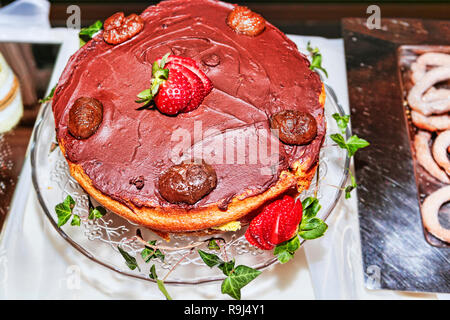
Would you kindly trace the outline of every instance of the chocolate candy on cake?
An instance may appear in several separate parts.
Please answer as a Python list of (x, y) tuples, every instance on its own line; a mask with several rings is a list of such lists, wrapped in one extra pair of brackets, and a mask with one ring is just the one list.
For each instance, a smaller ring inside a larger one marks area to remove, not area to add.
[(265, 27), (265, 21), (263, 17), (247, 8), (243, 6), (236, 6), (230, 13), (227, 18), (227, 23), (235, 32), (246, 35), (250, 36), (254, 36), (258, 35), (264, 31)]
[(271, 128), (275, 130), (281, 141), (287, 144), (298, 145), (302, 145), (310, 143), (317, 136), (317, 123), (315, 119), (311, 114), (294, 110), (285, 110), (274, 114), (270, 119)]
[(69, 112), (69, 122), (68, 129), (71, 135), (77, 139), (86, 139), (93, 135), (97, 130), (101, 123), (103, 119), (103, 107), (100, 101), (94, 98), (88, 97), (81, 97), (76, 100), (72, 106)]
[(104, 32), (103, 36), (105, 41), (110, 44), (119, 44), (133, 37), (137, 34), (143, 29), (144, 23), (141, 17), (135, 14), (130, 14), (129, 16), (125, 17), (123, 12), (118, 12), (113, 15), (105, 20), (104, 27)]
[(203, 162), (199, 164), (194, 162), (185, 162), (171, 167), (162, 174), (159, 179), (158, 184), (159, 191), (162, 197), (171, 203), (182, 203), (193, 204), (212, 191), (217, 186), (217, 178), (216, 173), (213, 167), (203, 161)]

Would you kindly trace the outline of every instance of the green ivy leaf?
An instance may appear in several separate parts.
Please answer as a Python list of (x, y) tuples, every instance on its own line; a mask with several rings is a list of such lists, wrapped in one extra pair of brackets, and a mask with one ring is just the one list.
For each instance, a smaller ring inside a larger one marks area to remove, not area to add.
[(351, 191), (352, 191), (356, 188), (357, 188), (356, 180), (354, 176), (351, 171), (350, 169), (349, 172), (350, 177), (351, 181), (351, 184), (344, 189), (345, 193), (345, 199), (347, 199), (351, 198)]
[(53, 98), (56, 87), (56, 84), (51, 90), (49, 94), (44, 98), (39, 100), (38, 102), (41, 104), (49, 101)]
[(355, 135), (351, 136), (346, 142), (344, 138), (341, 134), (331, 134), (330, 136), (332, 140), (338, 144), (338, 146), (342, 148), (347, 150), (349, 154), (349, 157), (351, 157), (355, 154), (358, 149), (364, 148), (370, 145), (370, 144), (367, 140), (362, 139)]
[(310, 69), (313, 70), (317, 70), (315, 69), (322, 71), (328, 79), (328, 74), (326, 70), (322, 67), (322, 56), (318, 48), (312, 48), (310, 42), (308, 42), (307, 45), (307, 49), (309, 52), (311, 56), (311, 60)]
[(371, 144), (367, 141), (355, 135), (353, 135), (348, 139), (346, 143), (347, 145), (347, 150), (349, 151), (349, 155), (350, 157), (354, 155), (358, 149), (364, 148), (370, 145)]
[(167, 290), (165, 287), (165, 285), (163, 281), (158, 279), (157, 280), (157, 284), (159, 289), (163, 294), (166, 298), (168, 300), (172, 300), (172, 299)]
[(79, 216), (74, 214), (73, 215), (71, 223), (72, 226), (80, 226), (81, 224), (81, 220)]
[(220, 265), (224, 263), (224, 261), (214, 254), (205, 252), (201, 250), (198, 250), (198, 252), (205, 264), (211, 268), (215, 266)]
[(79, 33), (80, 45), (81, 48), (87, 42), (92, 39), (92, 38), (96, 33), (102, 29), (103, 25), (103, 23), (99, 20), (98, 20), (89, 26), (81, 29)]
[(247, 266), (239, 265), (234, 270), (222, 283), (221, 290), (223, 294), (228, 294), (233, 298), (239, 300), (241, 297), (241, 289), (261, 274), (261, 271), (256, 270)]
[(341, 132), (341, 133), (345, 135), (346, 131), (350, 118), (350, 116), (348, 115), (341, 116), (337, 113), (334, 113), (332, 116), (335, 120)]
[(218, 268), (227, 276), (231, 275), (233, 273), (235, 265), (235, 260), (233, 259), (232, 261), (224, 262), (220, 264), (219, 264)]
[(90, 208), (89, 213), (88, 219), (92, 220), (97, 218), (101, 218), (107, 213), (105, 208), (102, 207), (102, 206), (98, 206), (94, 208)]
[[(159, 249), (155, 249), (150, 247), (145, 247), (141, 252), (141, 256), (146, 263), (148, 263), (151, 259), (158, 258), (163, 262), (164, 262), (165, 256)], [(156, 240), (152, 240), (154, 241), (149, 241), (147, 242), (151, 245), (156, 245)]]
[(58, 218), (58, 227), (60, 227), (64, 225), (69, 220), (72, 215), (72, 211), (74, 206), (75, 206), (75, 202), (71, 196), (67, 194), (67, 196), (63, 202), (56, 205), (55, 208), (56, 213)]
[(164, 281), (163, 280), (159, 280), (157, 275), (156, 272), (156, 268), (154, 263), (150, 269), (150, 272), (149, 277), (152, 279), (156, 280), (158, 288), (161, 292), (165, 296), (167, 300), (172, 300), (172, 299), (167, 290), (165, 287)]
[(341, 147), (343, 149), (347, 149), (345, 138), (340, 134), (331, 134), (330, 137), (333, 141), (337, 143), (339, 147)]
[(126, 265), (132, 270), (134, 270), (137, 268), (140, 272), (141, 270), (135, 258), (125, 251), (119, 246), (117, 248), (125, 260)]
[(211, 239), (210, 241), (209, 239), (208, 245), (208, 249), (213, 250), (220, 250), (220, 246), (217, 244), (216, 239)]

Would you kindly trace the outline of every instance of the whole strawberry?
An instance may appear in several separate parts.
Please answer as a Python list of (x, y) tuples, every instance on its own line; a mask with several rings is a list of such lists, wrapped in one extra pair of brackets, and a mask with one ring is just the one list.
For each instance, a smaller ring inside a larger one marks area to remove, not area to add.
[(246, 232), (245, 236), (249, 243), (263, 250), (271, 250), (277, 245), (290, 239), (296, 234), (299, 225), (302, 219), (302, 205), (300, 201), (295, 201), (291, 196), (284, 196), (282, 200), (277, 200), (264, 207), (261, 213), (252, 220)]

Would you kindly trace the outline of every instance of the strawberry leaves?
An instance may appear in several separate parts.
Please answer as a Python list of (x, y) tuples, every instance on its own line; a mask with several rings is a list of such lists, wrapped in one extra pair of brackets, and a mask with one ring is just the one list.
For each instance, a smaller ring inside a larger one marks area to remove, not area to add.
[(152, 73), (151, 88), (141, 91), (137, 96), (137, 100), (134, 101), (137, 103), (143, 103), (146, 105), (150, 103), (154, 98), (158, 92), (161, 85), (168, 79), (169, 75), (169, 69), (164, 69), (167, 59), (171, 53), (167, 53), (159, 62), (155, 61), (152, 66)]
[(302, 220), (298, 227), (298, 230), (294, 237), (276, 246), (273, 253), (281, 264), (285, 263), (289, 261), (293, 258), (295, 252), (299, 249), (301, 244), (299, 237), (300, 237), (306, 240), (310, 240), (318, 238), (324, 235), (328, 227), (328, 226), (322, 219), (315, 217), (321, 208), (318, 199), (313, 197), (308, 197), (302, 201), (303, 213)]
[(295, 251), (299, 249), (301, 244), (299, 239), (297, 235), (296, 234), (293, 238), (276, 246), (273, 253), (277, 258), (279, 262), (283, 264), (291, 260), (294, 256)]
[(315, 239), (320, 237), (324, 234), (328, 227), (328, 225), (322, 220), (316, 216), (321, 207), (317, 198), (309, 197), (302, 202), (303, 208), (303, 218), (298, 230), (298, 235), (306, 240), (310, 240)]
[(217, 255), (200, 250), (197, 250), (200, 256), (207, 266), (211, 268), (217, 266), (227, 277), (222, 283), (221, 287), (221, 291), (223, 294), (227, 294), (233, 298), (239, 300), (241, 297), (241, 289), (261, 274), (261, 271), (256, 270), (250, 267), (243, 265), (235, 266), (235, 259), (225, 262), (219, 257)]

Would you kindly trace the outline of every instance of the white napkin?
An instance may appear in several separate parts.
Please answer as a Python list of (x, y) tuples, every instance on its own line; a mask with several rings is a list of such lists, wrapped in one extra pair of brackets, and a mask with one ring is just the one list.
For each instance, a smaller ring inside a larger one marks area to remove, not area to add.
[[(91, 261), (76, 250), (60, 237), (47, 220), (38, 203), (34, 191), (27, 193), (30, 188), (30, 164), (27, 158), (18, 186), (10, 214), (0, 238), (0, 298), (43, 299), (160, 299), (164, 298), (153, 283), (143, 281), (120, 275)], [(328, 221), (331, 226), (323, 238), (308, 242), (296, 254), (295, 258), (287, 264), (281, 265), (277, 264), (267, 269), (256, 279), (242, 290), (242, 299), (283, 299), (346, 298), (376, 298), (378, 294), (365, 290), (362, 281), (362, 271), (359, 244), (359, 236), (355, 194), (351, 200), (342, 200)], [(343, 44), (342, 40), (330, 40), (314, 37), (289, 36), (298, 44), (300, 50), (304, 51), (307, 41), (311, 40), (312, 45), (319, 47), (323, 55), (323, 64), (330, 76), (326, 81), (336, 92), (341, 103), (348, 112), (348, 105)], [(229, 299), (220, 293), (220, 282), (210, 284), (191, 286), (168, 286), (168, 290), (174, 299)], [(73, 43), (64, 47), (75, 47), (79, 40), (71, 34), (65, 39)], [(63, 69), (64, 63), (58, 63), (53, 79), (57, 77)], [(409, 297), (434, 297), (434, 295), (424, 296), (406, 296)], [(403, 297), (395, 293), (387, 293), (392, 296)], [(60, 61), (68, 59), (64, 57)]]

